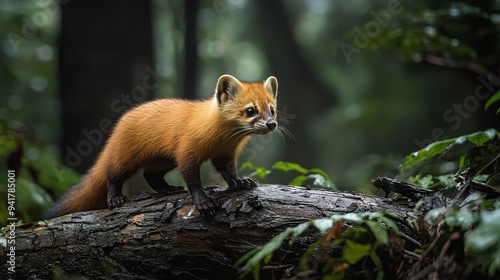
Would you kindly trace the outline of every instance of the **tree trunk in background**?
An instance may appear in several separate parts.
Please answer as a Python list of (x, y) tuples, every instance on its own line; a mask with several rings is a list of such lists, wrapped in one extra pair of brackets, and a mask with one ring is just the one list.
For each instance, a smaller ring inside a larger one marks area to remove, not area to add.
[[(273, 75), (276, 75), (279, 81), (279, 90), (284, 93), (279, 96), (278, 110), (287, 113), (280, 116), (293, 123), (289, 128), (297, 142), (290, 141), (285, 148), (286, 161), (299, 162), (304, 166), (312, 166), (317, 162), (315, 158), (310, 156), (320, 154), (321, 147), (314, 143), (312, 137), (313, 133), (312, 128), (315, 123), (310, 121), (316, 119), (336, 105), (336, 98), (333, 91), (319, 79), (314, 70), (304, 58), (293, 35), (293, 29), (290, 25), (281, 1), (270, 1), (260, 0), (256, 2), (259, 11), (263, 44)], [(281, 121), (280, 126), (283, 122), (286, 126), (286, 121)]]
[(59, 50), (59, 72), (63, 127), (62, 152), (64, 163), (82, 173), (86, 172), (95, 160), (117, 119), (128, 109), (135, 105), (151, 98), (154, 90), (161, 81), (155, 70), (156, 68), (152, 60), (152, 34), (150, 1), (139, 0), (133, 1), (120, 1), (116, 0), (102, 1), (93, 0), (85, 1), (65, 1), (61, 6), (62, 13)]
[(184, 44), (185, 42), (184, 51), (185, 58), (184, 63), (185, 63), (184, 67), (185, 71), (184, 76), (184, 97), (188, 99), (196, 99), (196, 85), (198, 69), (198, 56), (197, 49), (198, 45), (197, 34), (198, 0), (189, 0), (184, 2), (185, 4), (185, 33)]

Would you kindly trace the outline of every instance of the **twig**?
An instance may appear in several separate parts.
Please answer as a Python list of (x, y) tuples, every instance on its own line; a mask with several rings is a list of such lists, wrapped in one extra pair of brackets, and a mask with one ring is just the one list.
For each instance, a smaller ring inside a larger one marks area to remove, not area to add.
[(411, 251), (405, 250), (404, 249), (404, 253), (409, 256), (414, 257), (416, 259), (420, 259), (421, 257), (422, 256), (418, 254)]
[(492, 164), (496, 162), (499, 158), (500, 160), (500, 152), (494, 159), (480, 169), (476, 174), (477, 175), (481, 174), (484, 170)]
[(429, 54), (425, 54), (424, 58), (428, 63), (440, 66), (444, 66), (452, 68), (460, 68), (465, 69), (484, 77), (489, 79), (494, 80), (500, 81), (500, 76), (494, 74), (487, 69), (483, 66), (477, 63), (470, 61), (456, 61), (448, 59), (443, 58), (435, 55)]
[(444, 221), (442, 221), (438, 224), (437, 231), (437, 235), (436, 237), (425, 251), (420, 255), (420, 259), (417, 262), (415, 266), (418, 267), (420, 266), (422, 262), (430, 252), (436, 244), (441, 236), (441, 227), (445, 224)]

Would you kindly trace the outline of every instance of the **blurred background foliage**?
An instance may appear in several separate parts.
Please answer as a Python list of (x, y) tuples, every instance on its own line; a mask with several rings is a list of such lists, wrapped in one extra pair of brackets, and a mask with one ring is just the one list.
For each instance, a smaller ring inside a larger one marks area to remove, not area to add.
[[(240, 161), (270, 168), (276, 161), (295, 162), (306, 168), (321, 168), (339, 189), (375, 193), (369, 181), (376, 176), (397, 174), (405, 156), (432, 142), (498, 126), (500, 122), (495, 109), (484, 111), (484, 102), (500, 87), (500, 1), (336, 1), (320, 0), (300, 1), (228, 0), (200, 1), (105, 1), (1, 0), (0, 8), (0, 170), (16, 168), (18, 177), (17, 200), (18, 215), (28, 220), (40, 219), (55, 197), (74, 184), (91, 165), (102, 146), (107, 134), (100, 126), (103, 119), (114, 121), (132, 104), (159, 97), (207, 98), (212, 94), (218, 77), (226, 72), (247, 81), (262, 80), (273, 74), (279, 79), (279, 101), (280, 121), (295, 137), (282, 140), (275, 135), (254, 137)], [(2, 171), (0, 178), (2, 196), (0, 210), (4, 211), (7, 174)], [(208, 175), (204, 182), (219, 183), (217, 178)], [(129, 102), (124, 97), (138, 97)]]

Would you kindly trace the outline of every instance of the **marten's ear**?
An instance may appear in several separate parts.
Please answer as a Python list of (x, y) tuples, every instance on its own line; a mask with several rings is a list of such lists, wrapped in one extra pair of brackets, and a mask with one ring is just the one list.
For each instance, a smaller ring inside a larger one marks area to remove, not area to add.
[(215, 95), (219, 104), (222, 104), (230, 100), (236, 96), (240, 90), (241, 84), (236, 78), (230, 75), (226, 74), (227, 75), (222, 75), (218, 80), (216, 88)]
[(277, 98), (278, 92), (278, 83), (277, 79), (273, 76), (271, 76), (264, 82), (264, 86), (267, 88), (274, 98), (275, 99)]

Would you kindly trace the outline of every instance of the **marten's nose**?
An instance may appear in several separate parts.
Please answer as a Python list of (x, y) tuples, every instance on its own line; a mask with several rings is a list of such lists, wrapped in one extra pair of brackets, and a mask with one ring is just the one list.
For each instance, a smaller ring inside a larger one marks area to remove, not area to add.
[(267, 126), (270, 130), (274, 130), (276, 128), (277, 124), (277, 122), (273, 120), (270, 121), (266, 123), (268, 124), (266, 124)]

